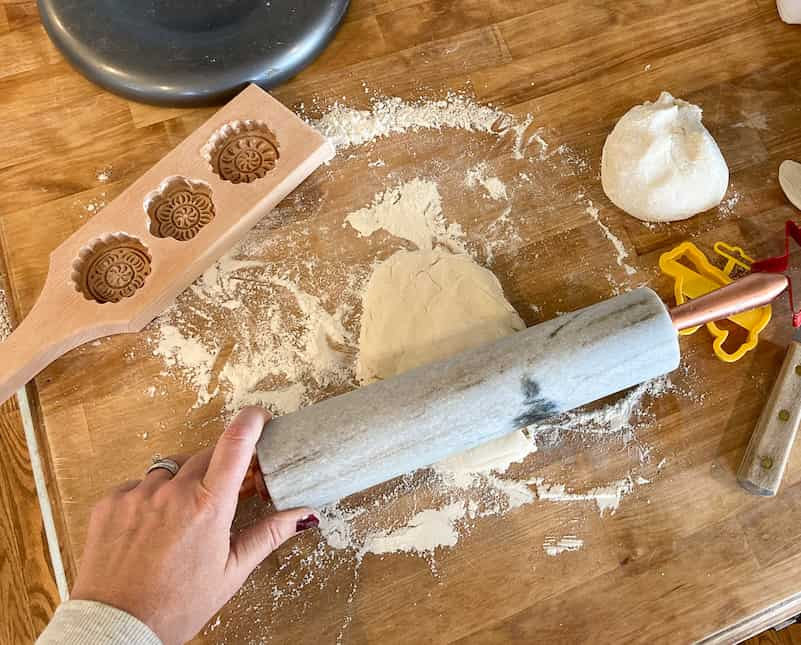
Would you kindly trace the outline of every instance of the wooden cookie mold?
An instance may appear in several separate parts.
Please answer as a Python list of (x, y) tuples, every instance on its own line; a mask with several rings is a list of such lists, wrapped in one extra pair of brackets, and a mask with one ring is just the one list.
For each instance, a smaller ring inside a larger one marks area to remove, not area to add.
[(159, 188), (146, 196), (144, 208), (150, 219), (149, 230), (152, 235), (161, 238), (170, 238), (180, 241), (187, 241), (195, 237), (201, 229), (214, 219), (215, 213), (211, 188), (207, 183), (178, 176), (173, 176), (164, 180)]
[(81, 250), (79, 256), (73, 263), (72, 281), (76, 289), (88, 299), (100, 303), (115, 303), (124, 298), (131, 297), (142, 287), (151, 270), (151, 258), (147, 249), (141, 241), (124, 233), (116, 233), (100, 238)]
[(202, 150), (202, 154), (210, 165), (214, 173), (223, 179), (235, 183), (248, 183), (264, 177), (275, 167), (280, 157), (278, 139), (266, 122), (257, 120), (238, 120), (226, 124), (212, 136)]
[(333, 157), (334, 149), (325, 138), (257, 86), (250, 85), (52, 252), (47, 279), (37, 302), (22, 323), (0, 347), (0, 401), (5, 400), (59, 356), (82, 343), (110, 334), (139, 331), (168, 305), (186, 287), (321, 164)]

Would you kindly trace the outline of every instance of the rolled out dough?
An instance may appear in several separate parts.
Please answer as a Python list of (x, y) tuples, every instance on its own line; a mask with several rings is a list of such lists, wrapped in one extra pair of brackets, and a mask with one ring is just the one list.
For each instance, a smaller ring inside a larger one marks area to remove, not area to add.
[(359, 381), (365, 383), (388, 378), (427, 363), (446, 358), (459, 352), (497, 339), (524, 328), (525, 324), (505, 298), (500, 284), (494, 274), (478, 265), (470, 256), (437, 248), (430, 251), (398, 251), (376, 268), (365, 291), (359, 344), (360, 350), (356, 371)]
[(617, 123), (605, 142), (602, 154), (602, 183), (605, 193), (614, 204), (629, 214), (641, 220), (656, 222), (682, 220), (709, 209), (719, 204), (727, 190), (729, 177), (728, 168), (715, 140), (702, 124), (702, 110), (697, 106), (676, 98), (667, 92), (662, 92), (658, 100), (633, 107)]
[[(430, 251), (399, 251), (377, 267), (368, 284), (364, 298), (357, 377), (364, 383), (391, 377), (411, 369), (503, 337), (525, 328), (525, 324), (504, 296), (501, 285), (493, 273), (481, 267), (469, 255), (455, 255), (441, 248)], [(521, 460), (536, 448), (521, 430), (449, 458), (435, 465), (436, 470), (459, 485), (468, 485), (475, 475), (505, 470), (510, 464)]]

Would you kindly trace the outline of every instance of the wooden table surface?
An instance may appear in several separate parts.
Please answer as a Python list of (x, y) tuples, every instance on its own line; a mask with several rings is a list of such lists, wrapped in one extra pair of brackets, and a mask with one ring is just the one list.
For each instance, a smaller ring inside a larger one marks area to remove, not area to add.
[[(319, 61), (273, 94), (289, 106), (305, 105), (310, 115), (338, 99), (364, 108), (371, 93), (408, 98), (460, 90), (519, 116), (531, 113), (551, 144), (565, 144), (589, 162), (570, 175), (543, 173), (549, 191), (531, 193), (519, 210), (521, 245), (498, 254), (492, 267), (527, 324), (609, 297), (617, 289), (648, 283), (669, 300), (670, 285), (655, 268), (660, 253), (689, 238), (708, 251), (717, 239), (742, 245), (758, 257), (781, 251), (783, 220), (796, 215), (777, 187), (777, 167), (784, 158), (801, 159), (801, 31), (778, 21), (773, 0), (631, 1), (479, 0), (355, 0), (340, 33)], [(583, 550), (547, 559), (541, 545), (577, 513), (572, 506), (536, 503), (477, 522), (456, 548), (436, 554), (436, 576), (425, 560), (401, 555), (364, 559), (354, 585), (354, 568), (337, 560), (324, 585), (311, 585), (295, 600), (275, 608), (268, 580), (290, 575), (285, 565), (316, 549), (316, 536), (306, 535), (271, 558), (199, 639), (203, 642), (369, 642), (521, 642), (738, 640), (801, 611), (801, 450), (793, 454), (780, 495), (773, 499), (753, 498), (737, 487), (733, 476), (792, 332), (784, 300), (757, 350), (733, 366), (717, 362), (703, 333), (682, 340), (684, 369), (673, 378), (678, 390), (653, 402), (655, 417), (637, 437), (667, 464), (657, 472), (651, 463), (652, 482), (624, 499), (615, 515), (582, 517)], [(0, 190), (0, 238), (17, 318), (29, 311), (45, 279), (49, 251), (86, 221), (88, 204), (108, 202), (203, 121), (212, 111), (160, 109), (128, 102), (97, 88), (72, 70), (47, 40), (31, 2), (0, 3)], [(196, 394), (177, 381), (160, 378), (168, 394), (151, 399), (145, 393), (164, 366), (141, 348), (152, 329), (138, 335), (117, 337), (69, 353), (36, 379), (36, 409), (68, 575), (73, 576), (92, 502), (117, 481), (139, 476), (153, 454), (192, 450), (213, 441), (223, 423), (219, 404), (191, 411)], [(601, 146), (614, 121), (633, 104), (655, 99), (663, 88), (702, 106), (705, 120), (729, 164), (736, 203), (727, 214), (715, 209), (685, 223), (648, 228), (616, 210), (603, 195), (598, 177)], [(431, 166), (462, 134), (433, 139), (414, 157), (396, 140), (376, 148), (392, 168), (366, 175), (364, 156), (317, 172), (294, 199), (318, 195), (327, 204), (271, 232), (279, 242), (262, 259), (278, 263), (284, 255), (335, 257), (340, 267), (364, 268), (382, 251), (341, 228), (344, 214), (368, 203), (390, 176), (409, 177)], [(571, 474), (572, 484), (589, 486), (626, 466), (628, 456), (603, 446), (569, 443), (536, 454), (520, 467), (533, 477)], [(448, 213), (476, 240), (489, 215), (441, 182), (443, 197), (462, 207)], [(579, 193), (592, 200), (610, 231), (622, 240), (637, 274), (627, 277), (596, 222), (589, 218)], [(513, 172), (513, 163), (487, 151), (502, 172)], [(112, 167), (111, 182), (97, 183), (97, 170)], [(461, 172), (458, 147), (448, 162)]]

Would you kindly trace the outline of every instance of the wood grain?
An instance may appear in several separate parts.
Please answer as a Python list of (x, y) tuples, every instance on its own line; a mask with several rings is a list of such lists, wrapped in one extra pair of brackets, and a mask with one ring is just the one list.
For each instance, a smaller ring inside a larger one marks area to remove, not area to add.
[(0, 567), (0, 589), (4, 610), (0, 619), (0, 643), (29, 643), (44, 629), (59, 601), (49, 557), (20, 417), (14, 400), (0, 405), (0, 446), (2, 450), (0, 477)]
[[(287, 106), (305, 106), (312, 116), (335, 101), (366, 108), (373, 94), (416, 98), (460, 90), (519, 115), (531, 113), (546, 139), (589, 161), (570, 177), (546, 170), (537, 179), (549, 188), (521, 206), (521, 246), (500, 251), (493, 266), (508, 296), (529, 325), (612, 295), (611, 282), (632, 287), (596, 223), (588, 218), (578, 192), (600, 209), (600, 218), (627, 248), (638, 278), (668, 298), (671, 284), (654, 269), (660, 253), (688, 238), (707, 251), (718, 238), (744, 247), (757, 258), (780, 252), (784, 219), (797, 216), (777, 187), (777, 167), (786, 158), (801, 159), (801, 31), (778, 21), (773, 0), (597, 0), (354, 0), (341, 32), (318, 62), (274, 92)], [(637, 437), (667, 459), (666, 469), (650, 486), (627, 498), (613, 517), (585, 516), (585, 549), (546, 560), (540, 545), (577, 515), (571, 506), (536, 504), (478, 522), (457, 548), (437, 556), (437, 578), (423, 560), (402, 557), (370, 558), (359, 571), (359, 589), (347, 600), (353, 572), (344, 566), (331, 573), (334, 591), (309, 586), (299, 600), (271, 613), (268, 582), (291, 579), (291, 551), (280, 551), (255, 573), (242, 595), (223, 610), (223, 623), (198, 641), (231, 643), (264, 640), (266, 620), (274, 642), (336, 641), (345, 613), (351, 617), (343, 642), (659, 642), (739, 640), (801, 610), (801, 450), (791, 454), (781, 492), (772, 500), (756, 499), (739, 489), (734, 474), (781, 362), (790, 334), (785, 300), (781, 301), (758, 349), (733, 366), (716, 361), (702, 332), (681, 341), (687, 374), (676, 376), (679, 386), (695, 387), (703, 402), (669, 394), (654, 403), (655, 418)], [(48, 253), (89, 219), (86, 203), (108, 203), (209, 117), (214, 110), (172, 110), (129, 103), (92, 85), (67, 66), (43, 34), (32, 2), (0, 2), (0, 137), (4, 153), (0, 162), (0, 237), (16, 314), (28, 313), (45, 281)], [(110, 485), (140, 473), (152, 454), (197, 449), (213, 441), (223, 423), (219, 408), (190, 411), (195, 393), (172, 381), (167, 396), (151, 399), (142, 394), (163, 369), (159, 361), (138, 351), (144, 336), (132, 335), (77, 349), (45, 370), (37, 380), (39, 429), (63, 526), (61, 537), (70, 576), (81, 552), (90, 506)], [(666, 89), (698, 104), (731, 169), (731, 193), (740, 199), (730, 214), (710, 212), (672, 226), (644, 227), (610, 205), (598, 184), (600, 149), (613, 123), (628, 108)], [(25, 464), (17, 426), (0, 425), (14, 448), (1, 454), (4, 481), (1, 514), (0, 600), (15, 611), (2, 614), (0, 642), (25, 642), (40, 629), (55, 601), (34, 516), (25, 511)], [(368, 242), (356, 242), (340, 227), (347, 210), (366, 203), (392, 177), (365, 166), (363, 157), (314, 174), (302, 190), (316, 206), (274, 225), (275, 265), (293, 254), (328, 254), (354, 271), (372, 262)], [(628, 456), (594, 446), (568, 445), (535, 454), (519, 471), (556, 480), (566, 472), (587, 487), (624, 469)], [(467, 143), (458, 132), (422, 140), (414, 155), (391, 139), (374, 148), (397, 177), (435, 171), (437, 158), (446, 157), (452, 174), (469, 163), (452, 151)], [(464, 188), (441, 182), (442, 198), (460, 206), (452, 215), (477, 240), (497, 213), (460, 195)], [(484, 156), (512, 173), (491, 140), (478, 137)], [(306, 554), (315, 548), (314, 536), (303, 535), (296, 547)], [(787, 644), (799, 628), (763, 637)], [(98, 183), (97, 170), (111, 165), (111, 181)], [(410, 509), (418, 499), (411, 493), (395, 502)]]
[(801, 645), (801, 625), (796, 624), (778, 631), (772, 630), (767, 630), (759, 635), (744, 641), (744, 645)]
[[(0, 614), (0, 643), (23, 644), (31, 643), (46, 626), (60, 600), (51, 565), (22, 423), (16, 398), (0, 404), (0, 601), (4, 609)], [(0, 288), (5, 288), (4, 270), (0, 269)]]

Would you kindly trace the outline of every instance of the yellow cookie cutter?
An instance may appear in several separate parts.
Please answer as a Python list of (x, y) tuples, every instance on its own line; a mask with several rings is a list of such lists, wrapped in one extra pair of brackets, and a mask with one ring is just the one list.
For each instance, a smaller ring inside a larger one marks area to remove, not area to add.
[[(750, 267), (754, 260), (744, 252), (742, 248), (718, 242), (714, 245), (715, 252), (727, 262), (722, 270), (711, 264), (705, 255), (692, 242), (684, 242), (675, 248), (661, 255), (659, 261), (661, 272), (675, 279), (674, 292), (677, 305), (689, 299), (696, 298), (731, 283), (736, 275), (750, 272)], [(722, 347), (730, 332), (721, 328), (713, 322), (707, 323), (706, 327), (714, 338), (713, 349), (716, 356), (724, 362), (735, 362), (757, 345), (759, 334), (767, 325), (771, 318), (772, 310), (770, 305), (732, 315), (727, 319), (749, 332), (746, 339), (734, 352), (728, 352)], [(680, 335), (689, 335), (695, 333), (700, 326), (679, 331)]]

